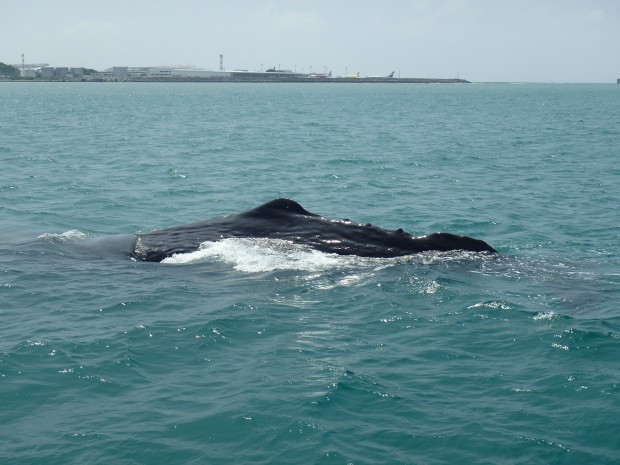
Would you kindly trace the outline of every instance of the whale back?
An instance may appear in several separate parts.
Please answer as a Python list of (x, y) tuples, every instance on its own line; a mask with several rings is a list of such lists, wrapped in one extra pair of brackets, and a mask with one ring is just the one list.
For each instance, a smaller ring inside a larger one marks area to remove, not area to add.
[(354, 223), (349, 220), (332, 220), (307, 211), (298, 203), (289, 199), (280, 198), (268, 202), (248, 211), (240, 213), (138, 235), (133, 256), (144, 261), (160, 261), (174, 254), (191, 252), (199, 249), (201, 243), (208, 241), (213, 242), (228, 238), (265, 238), (278, 239), (308, 246), (323, 252), (344, 255), (355, 255), (367, 257), (396, 257), (434, 250), (441, 251), (461, 250), (496, 253), (494, 249), (485, 242), (480, 240), (448, 233), (437, 233), (420, 237), (415, 237), (401, 229), (389, 230), (367, 224)]

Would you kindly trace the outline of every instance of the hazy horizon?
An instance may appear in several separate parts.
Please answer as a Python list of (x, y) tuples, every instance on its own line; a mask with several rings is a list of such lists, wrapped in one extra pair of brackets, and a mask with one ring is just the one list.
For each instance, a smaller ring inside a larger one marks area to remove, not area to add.
[(5, 38), (0, 43), (0, 63), (20, 63), (22, 52), (27, 63), (48, 63), (53, 66), (81, 66), (100, 70), (116, 66), (190, 66), (212, 69), (219, 69), (219, 55), (223, 53), (225, 69), (265, 70), (274, 66), (299, 72), (332, 71), (335, 77), (360, 72), (362, 76), (394, 74), (403, 77), (461, 78), (472, 81), (529, 82), (615, 82), (620, 75), (617, 46), (620, 42), (620, 2), (609, 0), (494, 1), (490, 0), (394, 0), (384, 3), (344, 0), (336, 3), (323, 0), (302, 3), (279, 0), (255, 2), (249, 0), (223, 1), (180, 0), (172, 4), (140, 0), (128, 2), (118, 0), (96, 3), (73, 0), (50, 2), (39, 0), (4, 0), (1, 8)]

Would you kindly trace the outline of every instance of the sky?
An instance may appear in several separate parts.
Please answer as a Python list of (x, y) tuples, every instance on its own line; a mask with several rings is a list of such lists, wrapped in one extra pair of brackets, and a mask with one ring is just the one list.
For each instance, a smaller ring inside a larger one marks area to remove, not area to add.
[(329, 71), (336, 77), (360, 72), (362, 76), (382, 76), (394, 71), (396, 77), (460, 78), (480, 82), (615, 82), (620, 76), (620, 0), (215, 0), (0, 0), (0, 62), (18, 64), (23, 53), (26, 63), (48, 63), (53, 66), (85, 67), (101, 70), (115, 66), (189, 66), (211, 69), (219, 69), (219, 55), (223, 53), (225, 69), (265, 70), (273, 67), (307, 73)]

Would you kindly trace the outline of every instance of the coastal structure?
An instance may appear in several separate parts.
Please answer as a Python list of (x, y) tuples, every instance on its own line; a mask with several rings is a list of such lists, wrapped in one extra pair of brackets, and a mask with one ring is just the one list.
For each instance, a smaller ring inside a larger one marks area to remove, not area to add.
[(226, 70), (222, 68), (217, 70), (185, 67), (116, 67), (90, 75), (85, 79), (100, 81), (162, 82), (299, 82), (329, 82), (333, 83), (352, 82), (360, 83), (365, 82), (416, 83), (468, 83), (469, 81), (461, 79), (415, 78), (395, 78), (393, 72), (384, 76), (362, 76), (358, 74), (354, 75), (333, 77), (331, 73), (316, 73), (308, 74), (298, 73), (288, 70), (272, 68), (265, 71), (253, 71), (242, 69)]
[(384, 82), (395, 83), (468, 83), (469, 81), (460, 79), (420, 78), (406, 78), (394, 77), (394, 72), (381, 76), (363, 76), (359, 73), (334, 77), (325, 68), (323, 73), (313, 73), (311, 68), (308, 74), (295, 72), (290, 70), (273, 67), (265, 71), (261, 70), (235, 69), (227, 71), (224, 67), (224, 56), (219, 54), (219, 69), (208, 69), (184, 66), (153, 66), (139, 67), (117, 66), (101, 71), (79, 67), (53, 67), (48, 64), (31, 64), (26, 66), (22, 54), (22, 65), (13, 65), (16, 73), (18, 69), (20, 78), (29, 80), (72, 81), (122, 82), (126, 81), (133, 82), (307, 82), (342, 83)]
[(46, 66), (39, 69), (39, 71), (41, 78), (49, 78), (47, 79), (55, 78), (75, 80), (82, 80), (84, 73), (84, 68), (80, 67), (54, 67)]
[(28, 64), (23, 63), (20, 65), (10, 65), (20, 70), (19, 71), (20, 77), (26, 79), (33, 79), (37, 78), (48, 79), (82, 80), (84, 76), (84, 67), (53, 67), (46, 63)]

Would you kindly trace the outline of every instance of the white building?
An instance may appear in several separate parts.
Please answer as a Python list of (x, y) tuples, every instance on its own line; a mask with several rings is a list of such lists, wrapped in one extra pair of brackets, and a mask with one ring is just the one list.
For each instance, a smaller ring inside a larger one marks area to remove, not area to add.
[(41, 68), (41, 77), (44, 78), (51, 78), (55, 76), (55, 71), (54, 67), (46, 66)]
[(115, 67), (117, 66), (113, 67), (112, 74), (114, 78), (124, 78), (128, 76), (128, 67)]
[(69, 73), (69, 68), (67, 67), (57, 67), (54, 69), (55, 77), (63, 78), (66, 78)]
[(185, 68), (163, 67), (150, 67), (145, 69), (145, 77), (150, 78), (229, 78), (232, 74), (226, 71), (202, 69), (194, 68)]
[(185, 69), (180, 68), (172, 70), (172, 77), (203, 78), (229, 78), (232, 74), (229, 72), (216, 70), (196, 69)]
[(36, 71), (38, 70), (31, 68), (23, 68), (21, 69), (20, 70), (20, 76), (23, 78), (35, 78), (36, 76)]
[(151, 68), (147, 68), (147, 75), (145, 75), (149, 78), (168, 78), (172, 77), (173, 68), (159, 67), (149, 67)]

